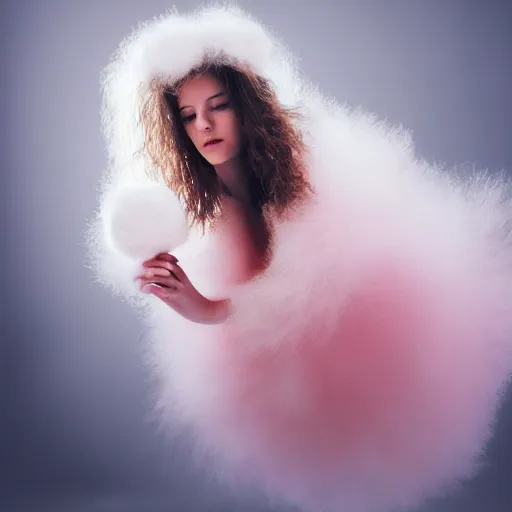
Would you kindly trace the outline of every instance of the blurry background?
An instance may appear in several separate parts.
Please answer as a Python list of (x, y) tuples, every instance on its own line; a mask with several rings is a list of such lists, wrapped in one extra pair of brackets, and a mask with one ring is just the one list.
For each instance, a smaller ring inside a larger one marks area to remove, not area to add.
[[(169, 449), (150, 421), (151, 387), (142, 361), (144, 332), (129, 307), (92, 282), (92, 276), (84, 264), (84, 229), (97, 201), (97, 184), (106, 160), (99, 122), (99, 73), (120, 41), (138, 22), (162, 13), (173, 4), (162, 0), (48, 0), (44, 1), (2, 0), (1, 13), (2, 99), (1, 103), (1, 217), (7, 228), (2, 236), (1, 375), (0, 511), (128, 511), (277, 511), (283, 509), (249, 497), (235, 497), (191, 469), (185, 445)], [(512, 1), (426, 1), (240, 0), (239, 4), (277, 32), (300, 59), (302, 69), (325, 93), (351, 105), (359, 104), (394, 123), (401, 123), (413, 131), (418, 154), (433, 162), (512, 170)], [(495, 438), (489, 447), (487, 469), (452, 496), (431, 504), (429, 511), (512, 511), (512, 400), (508, 399), (499, 416)], [(174, 1), (180, 12), (199, 6), (199, 1)]]

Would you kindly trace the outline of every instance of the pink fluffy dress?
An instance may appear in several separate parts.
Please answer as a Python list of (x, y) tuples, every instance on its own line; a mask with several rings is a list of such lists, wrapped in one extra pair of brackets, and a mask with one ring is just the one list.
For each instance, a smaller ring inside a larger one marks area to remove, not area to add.
[[(505, 181), (477, 174), (462, 180), (416, 159), (409, 135), (361, 111), (351, 111), (327, 100), (298, 73), (285, 49), (264, 27), (238, 8), (212, 7), (184, 16), (173, 12), (138, 29), (125, 40), (104, 73), (103, 121), (110, 155), (98, 210), (90, 231), (90, 242), (99, 278), (141, 310), (150, 329), (149, 360), (158, 384), (158, 411), (171, 432), (183, 427), (194, 435), (199, 452), (212, 462), (220, 477), (236, 487), (255, 486), (308, 512), (380, 512), (412, 507), (475, 474), (512, 368), (512, 208)], [(161, 183), (150, 183), (144, 172), (149, 164), (141, 151), (143, 138), (137, 118), (140, 97), (154, 76), (174, 81), (200, 62), (207, 52), (209, 58), (248, 65), (272, 83), (283, 105), (300, 106), (305, 116), (299, 127), (308, 146), (308, 168), (315, 195), (292, 219), (275, 222), (272, 259), (268, 269), (251, 281), (240, 279), (245, 267), (236, 224), (227, 212), (221, 230), (202, 236), (192, 230), (184, 233), (179, 203)], [(194, 285), (208, 298), (230, 297), (236, 312), (222, 325), (201, 325), (186, 320), (156, 298), (141, 294), (133, 280), (141, 262), (160, 250), (172, 250)], [(133, 249), (130, 257), (120, 250), (121, 242)], [(129, 184), (131, 199), (117, 192)], [(152, 222), (164, 212), (169, 223)]]

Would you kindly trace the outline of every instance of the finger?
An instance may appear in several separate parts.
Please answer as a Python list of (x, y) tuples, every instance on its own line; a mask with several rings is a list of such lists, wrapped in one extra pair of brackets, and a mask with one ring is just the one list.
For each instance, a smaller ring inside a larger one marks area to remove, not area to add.
[(156, 275), (161, 276), (172, 276), (177, 279), (181, 281), (185, 277), (186, 277), (184, 273), (178, 265), (165, 260), (154, 260), (153, 266), (149, 267), (145, 267), (148, 269), (141, 275), (146, 276)]
[(164, 267), (149, 267), (142, 272), (139, 277), (149, 279), (156, 276), (157, 277), (168, 277), (170, 276), (172, 271), (171, 270)]
[(146, 267), (154, 266), (159, 264), (159, 262), (163, 261), (167, 261), (171, 263), (177, 263), (178, 259), (174, 256), (168, 253), (160, 253), (155, 256), (154, 257), (143, 262), (143, 266)]
[(169, 264), (174, 264), (174, 262), (173, 261), (169, 261), (166, 259), (161, 259), (153, 258), (155, 259), (148, 260), (143, 263), (143, 267), (145, 268), (156, 267), (162, 267), (167, 268)]
[(188, 278), (186, 274), (182, 268), (177, 264), (170, 264), (170, 270), (175, 277), (181, 282), (183, 283), (187, 282)]
[(167, 262), (174, 263), (178, 263), (179, 260), (173, 255), (169, 253), (159, 253), (156, 257), (155, 259), (169, 261)]
[(141, 290), (143, 293), (155, 295), (162, 300), (167, 301), (174, 297), (176, 295), (176, 291), (159, 285), (154, 283), (148, 283), (141, 287)]
[(178, 291), (181, 289), (182, 285), (177, 279), (171, 276), (154, 276), (150, 278), (139, 278), (139, 285), (141, 288), (147, 284), (154, 284), (170, 289), (174, 291)]

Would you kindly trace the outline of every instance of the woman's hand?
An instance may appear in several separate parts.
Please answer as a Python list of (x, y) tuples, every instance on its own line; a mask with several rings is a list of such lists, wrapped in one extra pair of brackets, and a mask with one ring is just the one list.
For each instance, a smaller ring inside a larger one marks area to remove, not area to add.
[(178, 261), (173, 255), (166, 253), (160, 253), (153, 258), (144, 262), (143, 266), (145, 271), (135, 278), (139, 281), (139, 286), (142, 292), (153, 294), (166, 304), (184, 317), (195, 322), (209, 324), (222, 323), (229, 315), (229, 300), (212, 301), (203, 296), (191, 283), (182, 268), (178, 265)]

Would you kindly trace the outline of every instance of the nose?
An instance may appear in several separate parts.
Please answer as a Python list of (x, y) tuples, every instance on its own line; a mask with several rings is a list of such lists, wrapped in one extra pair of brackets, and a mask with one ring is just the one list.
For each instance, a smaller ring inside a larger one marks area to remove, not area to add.
[(196, 115), (196, 126), (199, 131), (210, 131), (212, 128), (212, 121), (208, 115), (207, 113), (203, 112), (202, 113), (198, 112)]

